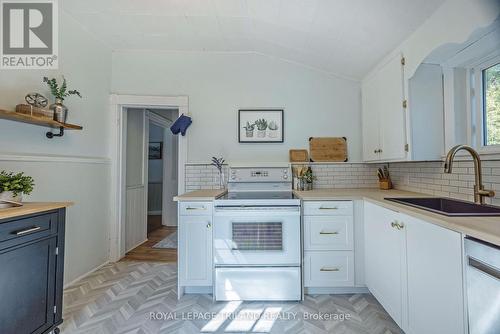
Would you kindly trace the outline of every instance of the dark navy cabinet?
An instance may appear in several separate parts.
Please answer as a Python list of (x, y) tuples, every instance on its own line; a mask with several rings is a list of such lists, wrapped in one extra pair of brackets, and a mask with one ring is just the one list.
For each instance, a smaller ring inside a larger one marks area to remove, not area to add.
[(65, 208), (57, 210), (19, 217), (0, 220), (0, 334), (21, 334), (59, 332), (57, 326), (62, 323), (62, 299), (63, 285)]

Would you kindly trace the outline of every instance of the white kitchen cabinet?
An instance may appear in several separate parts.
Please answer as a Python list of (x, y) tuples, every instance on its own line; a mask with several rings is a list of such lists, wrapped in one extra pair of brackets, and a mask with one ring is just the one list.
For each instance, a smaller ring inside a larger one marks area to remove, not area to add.
[(406, 133), (405, 116), (403, 102), (405, 100), (404, 89), (404, 73), (401, 55), (396, 55), (388, 61), (364, 81), (362, 86), (363, 122), (363, 148), (365, 161), (398, 160), (404, 160), (406, 157)]
[(405, 273), (406, 269), (405, 240), (405, 232), (404, 228), (397, 228), (397, 223), (402, 224), (400, 220), (400, 214), (396, 212), (365, 201), (365, 210), (364, 214), (365, 220), (365, 278), (367, 286), (370, 291), (377, 299), (391, 316), (398, 325), (403, 328), (404, 315), (406, 302)]
[(461, 334), (465, 333), (462, 268), (462, 243), (461, 234), (415, 218), (404, 215), (401, 220), (405, 223), (406, 234), (408, 293), (408, 325), (405, 332), (409, 334)]
[(465, 334), (465, 327), (462, 260), (463, 256), (461, 234), (418, 219), (387, 209), (375, 204), (365, 201), (365, 267), (366, 283), (370, 291), (382, 305), (400, 327), (408, 334)]
[(441, 159), (444, 148), (444, 118), (442, 69), (440, 65), (421, 64), (410, 79), (405, 77), (403, 56), (399, 54), (389, 59), (366, 78), (362, 84), (362, 103), (363, 143), (363, 159), (368, 162), (399, 161), (415, 161)]
[[(179, 260), (179, 286), (185, 287), (186, 286), (212, 286), (212, 269), (213, 265), (212, 252), (212, 216), (200, 216), (198, 210), (184, 211), (185, 215), (179, 215), (179, 224), (178, 228), (179, 242), (178, 248)], [(192, 203), (192, 207), (199, 207), (200, 203)], [(187, 207), (189, 203), (181, 203)]]

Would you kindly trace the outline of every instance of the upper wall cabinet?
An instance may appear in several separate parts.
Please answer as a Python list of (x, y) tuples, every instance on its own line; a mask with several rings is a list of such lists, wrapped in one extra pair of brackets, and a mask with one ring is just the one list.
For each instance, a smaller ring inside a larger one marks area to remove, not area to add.
[(421, 160), (440, 159), (443, 151), (443, 102), (442, 73), (440, 65), (433, 65), (421, 64), (411, 79), (406, 78), (404, 70), (405, 58), (399, 54), (390, 59), (364, 80), (362, 86), (363, 108), (363, 143), (364, 161), (371, 162)]
[(404, 159), (406, 155), (405, 148), (406, 143), (405, 124), (405, 118), (403, 105), (404, 97), (404, 76), (402, 56), (398, 55), (389, 60), (367, 79), (363, 83), (362, 89), (363, 99), (363, 148), (365, 161), (398, 160)]

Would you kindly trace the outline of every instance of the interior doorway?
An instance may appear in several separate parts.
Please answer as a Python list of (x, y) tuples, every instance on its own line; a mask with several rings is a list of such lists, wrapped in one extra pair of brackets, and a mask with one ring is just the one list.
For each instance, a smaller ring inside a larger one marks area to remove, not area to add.
[(174, 262), (176, 257), (177, 239), (176, 229), (177, 221), (177, 207), (172, 198), (178, 194), (178, 175), (177, 171), (178, 159), (178, 138), (170, 132), (170, 126), (179, 115), (179, 110), (172, 108), (126, 108), (125, 112), (126, 116), (126, 183), (125, 236), (126, 254), (125, 259), (132, 260), (167, 262)]

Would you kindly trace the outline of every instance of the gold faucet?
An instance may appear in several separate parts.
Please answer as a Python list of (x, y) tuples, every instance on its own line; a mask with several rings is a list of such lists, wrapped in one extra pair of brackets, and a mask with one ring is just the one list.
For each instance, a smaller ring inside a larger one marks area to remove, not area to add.
[(482, 179), (481, 162), (479, 154), (471, 147), (466, 145), (457, 145), (451, 149), (448, 153), (445, 161), (444, 170), (445, 173), (451, 173), (452, 169), (453, 161), (455, 156), (458, 151), (463, 150), (468, 151), (471, 155), (473, 159), (474, 163), (475, 178), (474, 193), (474, 202), (478, 204), (484, 204), (484, 197), (495, 197), (495, 192), (491, 190), (485, 190), (482, 183)]

